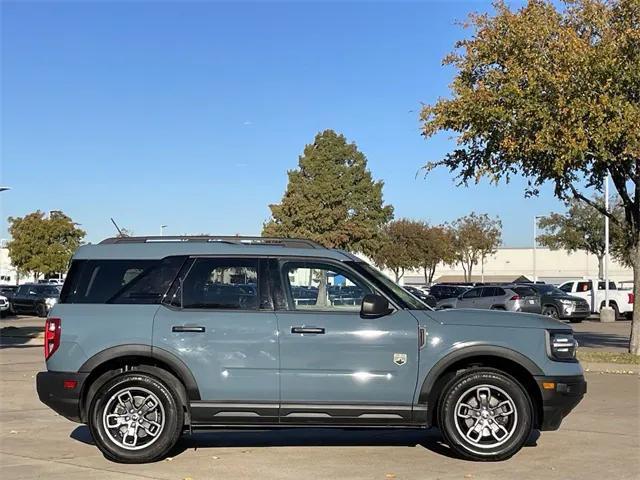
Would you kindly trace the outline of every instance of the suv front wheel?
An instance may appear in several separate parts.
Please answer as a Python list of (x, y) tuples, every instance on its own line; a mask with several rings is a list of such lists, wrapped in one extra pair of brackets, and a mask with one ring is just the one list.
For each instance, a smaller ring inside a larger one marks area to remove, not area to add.
[(522, 386), (513, 378), (497, 370), (481, 368), (474, 368), (454, 377), (443, 390), (438, 413), (439, 425), (445, 439), (454, 451), (464, 458), (483, 461), (496, 461), (509, 458), (520, 450), (530, 435), (533, 418), (531, 401)]
[(89, 427), (95, 443), (108, 459), (123, 463), (142, 463), (154, 461), (163, 458), (173, 447), (181, 434), (184, 420), (183, 411), (179, 403), (177, 395), (159, 379), (146, 373), (138, 372), (129, 372), (118, 376), (107, 382), (95, 396), (89, 411)]

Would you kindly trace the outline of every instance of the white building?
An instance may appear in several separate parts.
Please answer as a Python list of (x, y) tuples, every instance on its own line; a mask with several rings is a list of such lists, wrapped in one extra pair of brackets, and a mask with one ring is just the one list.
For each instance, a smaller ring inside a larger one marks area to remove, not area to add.
[[(563, 250), (551, 250), (547, 248), (536, 248), (534, 261), (534, 248), (516, 248), (504, 247), (498, 249), (495, 254), (487, 257), (483, 265), (479, 264), (473, 267), (471, 282), (510, 282), (524, 276), (529, 280), (537, 279), (545, 282), (557, 284), (572, 278), (593, 277), (598, 277), (598, 261), (596, 256), (583, 251), (568, 253)], [(464, 282), (464, 272), (460, 264), (452, 266), (439, 265), (434, 276), (434, 282)], [(623, 281), (633, 281), (632, 269), (623, 266), (611, 259), (609, 266), (609, 278), (617, 283)], [(408, 285), (425, 283), (423, 271), (407, 271), (402, 279), (404, 284)]]

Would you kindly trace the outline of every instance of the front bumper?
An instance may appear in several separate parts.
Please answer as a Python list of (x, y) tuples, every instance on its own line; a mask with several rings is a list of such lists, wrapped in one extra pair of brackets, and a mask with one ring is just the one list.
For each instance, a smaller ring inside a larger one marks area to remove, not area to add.
[[(80, 400), (83, 384), (89, 373), (48, 372), (39, 372), (36, 377), (36, 387), (40, 401), (59, 414), (74, 422), (81, 423), (80, 412)], [(75, 387), (71, 388), (65, 388), (65, 382), (72, 382), (76, 382)]]
[(587, 391), (587, 384), (582, 375), (576, 376), (536, 376), (535, 378), (542, 396), (542, 417), (539, 421), (539, 430), (557, 430), (560, 426), (561, 422), (582, 399)]
[(569, 320), (572, 319), (583, 319), (588, 318), (591, 312), (589, 308), (578, 309), (574, 309), (566, 310), (563, 305), (558, 307), (559, 315), (559, 319)]

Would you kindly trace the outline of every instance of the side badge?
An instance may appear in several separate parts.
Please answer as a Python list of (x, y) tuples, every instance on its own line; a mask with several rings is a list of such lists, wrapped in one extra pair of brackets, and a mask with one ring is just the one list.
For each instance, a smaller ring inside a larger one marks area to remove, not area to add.
[(401, 353), (394, 353), (393, 360), (395, 364), (400, 366), (405, 364), (407, 361), (407, 354)]

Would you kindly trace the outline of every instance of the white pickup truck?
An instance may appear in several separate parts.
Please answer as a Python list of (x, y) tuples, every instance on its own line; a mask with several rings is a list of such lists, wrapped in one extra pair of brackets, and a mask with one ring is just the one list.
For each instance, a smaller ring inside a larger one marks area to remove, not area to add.
[[(605, 283), (603, 280), (583, 279), (577, 279), (568, 281), (560, 285), (559, 289), (571, 295), (583, 298), (589, 302), (592, 313), (598, 313), (605, 303)], [(617, 318), (624, 315), (631, 318), (633, 311), (634, 293), (627, 290), (619, 290), (614, 282), (609, 281), (609, 304), (614, 310)]]

